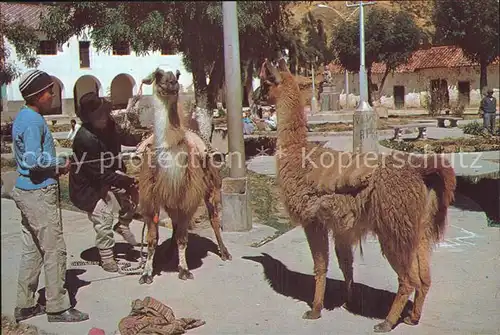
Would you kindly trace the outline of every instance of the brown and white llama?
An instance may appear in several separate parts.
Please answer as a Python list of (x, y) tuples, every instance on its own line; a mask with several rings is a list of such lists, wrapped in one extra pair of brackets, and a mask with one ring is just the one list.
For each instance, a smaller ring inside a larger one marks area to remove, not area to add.
[(178, 270), (180, 279), (192, 279), (193, 275), (188, 268), (186, 258), (186, 251), (188, 239), (188, 228), (190, 220), (203, 199), (208, 210), (209, 218), (217, 240), (221, 259), (230, 260), (231, 256), (222, 240), (219, 213), (221, 182), (220, 169), (207, 152), (206, 145), (196, 134), (185, 129), (177, 108), (179, 89), (178, 79), (181, 73), (177, 71), (176, 75), (170, 71), (166, 72), (157, 68), (150, 76), (143, 80), (144, 84), (153, 85), (154, 114), (155, 118), (153, 146), (145, 148), (139, 175), (139, 191), (140, 197), (139, 204), (142, 215), (147, 225), (148, 256), (140, 283), (151, 283), (153, 279), (153, 259), (158, 241), (158, 227), (155, 219), (162, 207), (171, 219), (173, 228), (172, 241), (177, 244), (179, 260)]
[(271, 100), (276, 100), (278, 123), (277, 145), (281, 153), (277, 158), (278, 178), (285, 204), (292, 221), (302, 225), (308, 241), (314, 262), (315, 291), (312, 309), (304, 314), (303, 319), (318, 319), (323, 308), (329, 252), (329, 233), (333, 236), (336, 256), (345, 279), (347, 292), (347, 306), (352, 299), (353, 271), (353, 249), (370, 231), (378, 237), (382, 252), (398, 276), (399, 288), (390, 310), (384, 321), (373, 328), (377, 332), (389, 332), (396, 324), (411, 293), (416, 290), (414, 305), (410, 315), (404, 318), (405, 323), (412, 325), (419, 323), (425, 298), (431, 284), (430, 267), (431, 250), (443, 235), (445, 230), (447, 209), (453, 200), (456, 183), (454, 171), (442, 157), (415, 158), (377, 155), (373, 153), (357, 154), (339, 152), (316, 146), (307, 142), (307, 123), (297, 81), (288, 70), (283, 60), (279, 62), (278, 69), (266, 60), (262, 66), (261, 75)]

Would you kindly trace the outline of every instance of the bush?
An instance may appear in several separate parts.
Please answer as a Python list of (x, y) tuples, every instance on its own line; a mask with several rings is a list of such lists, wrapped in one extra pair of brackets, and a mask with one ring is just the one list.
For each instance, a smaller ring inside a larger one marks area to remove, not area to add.
[(483, 134), (484, 132), (484, 128), (482, 124), (476, 121), (464, 125), (462, 128), (464, 133), (465, 134), (478, 136)]

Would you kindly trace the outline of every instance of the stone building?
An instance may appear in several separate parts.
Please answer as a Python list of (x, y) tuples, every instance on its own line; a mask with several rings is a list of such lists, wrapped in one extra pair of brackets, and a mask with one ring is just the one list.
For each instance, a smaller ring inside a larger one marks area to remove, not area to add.
[[(170, 50), (163, 50), (144, 56), (137, 57), (126, 42), (116, 45), (109, 52), (97, 52), (90, 39), (89, 30), (81, 36), (72, 36), (67, 43), (59, 45), (54, 41), (47, 40), (43, 34), (39, 33), (40, 43), (37, 54), (40, 60), (38, 68), (53, 76), (55, 83), (55, 97), (51, 114), (59, 115), (74, 116), (78, 106), (77, 102), (82, 95), (91, 91), (96, 91), (101, 96), (106, 96), (110, 98), (115, 108), (123, 108), (127, 105), (128, 99), (137, 93), (142, 79), (152, 72), (157, 66), (165, 70), (181, 70), (180, 84), (185, 88), (192, 85), (192, 75), (184, 68), (181, 54), (172, 54)], [(8, 24), (18, 20), (24, 20), (24, 24), (34, 28), (38, 27), (40, 15), (44, 13), (45, 7), (32, 3), (11, 3), (1, 2), (0, 12), (5, 18)], [(8, 85), (2, 85), (3, 120), (15, 116), (24, 102), (18, 88), (19, 77)], [(4, 44), (12, 51), (8, 61), (13, 62), (19, 67), (22, 73), (27, 70), (23, 63), (18, 59), (14, 47), (4, 37)], [(143, 86), (143, 95), (152, 95), (151, 86)]]
[[(431, 93), (443, 96), (446, 103), (451, 107), (462, 105), (466, 108), (477, 109), (481, 99), (481, 95), (479, 91), (480, 67), (466, 58), (461, 48), (454, 46), (434, 46), (415, 51), (407, 64), (398, 67), (396, 71), (388, 75), (381, 92), (381, 104), (389, 109), (395, 110), (416, 109), (424, 109), (432, 98)], [(346, 108), (345, 72), (341, 65), (331, 63), (329, 67), (337, 90), (341, 92), (340, 99), (341, 108)], [(348, 73), (348, 108), (355, 108), (359, 99), (359, 87), (358, 74)], [(488, 86), (493, 89), (498, 101), (499, 89), (499, 59), (488, 66), (487, 73)], [(385, 71), (385, 64), (375, 63), (372, 67), (372, 83), (378, 86)]]

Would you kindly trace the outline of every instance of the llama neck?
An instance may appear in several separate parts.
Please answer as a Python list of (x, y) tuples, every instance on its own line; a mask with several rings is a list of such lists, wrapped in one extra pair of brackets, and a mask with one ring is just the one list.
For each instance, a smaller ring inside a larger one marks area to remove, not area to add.
[(289, 88), (291, 89), (283, 90), (285, 94), (277, 103), (277, 119), (278, 117), (277, 142), (278, 148), (285, 150), (291, 154), (283, 155), (283, 158), (296, 159), (293, 157), (297, 154), (301, 154), (302, 150), (307, 144), (307, 120), (304, 113), (304, 107), (300, 100), (298, 87), (292, 87)]
[(163, 99), (153, 94), (154, 100), (154, 107), (155, 124), (154, 128), (155, 138), (155, 146), (159, 148), (165, 146), (169, 147), (174, 144), (169, 140), (170, 136), (166, 136), (174, 130), (181, 127), (179, 114), (177, 108), (177, 99)]

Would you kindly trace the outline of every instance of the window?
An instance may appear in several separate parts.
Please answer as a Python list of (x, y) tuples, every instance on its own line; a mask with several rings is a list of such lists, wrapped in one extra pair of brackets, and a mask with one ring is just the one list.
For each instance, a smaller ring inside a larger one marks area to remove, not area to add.
[(120, 43), (115, 43), (113, 46), (113, 55), (130, 55), (130, 46), (128, 42), (118, 42)]
[(458, 84), (458, 89), (459, 97), (458, 95), (459, 104), (463, 106), (469, 106), (470, 102), (470, 82), (468, 81), (459, 81)]
[(170, 55), (170, 49), (167, 45), (163, 44), (161, 50), (161, 55)]
[(394, 104), (396, 109), (399, 109), (404, 107), (405, 89), (405, 87), (403, 86), (394, 86), (393, 89), (394, 100)]
[(86, 41), (80, 41), (79, 44), (79, 54), (80, 64), (80, 68), (89, 68), (90, 66), (90, 53), (89, 49), (90, 45), (90, 42)]
[(57, 55), (57, 45), (56, 41), (48, 40), (43, 40), (39, 42), (39, 44), (37, 52), (38, 55)]

